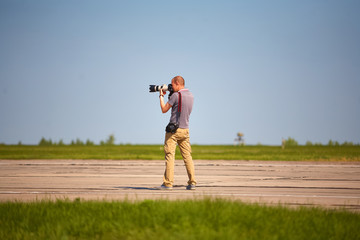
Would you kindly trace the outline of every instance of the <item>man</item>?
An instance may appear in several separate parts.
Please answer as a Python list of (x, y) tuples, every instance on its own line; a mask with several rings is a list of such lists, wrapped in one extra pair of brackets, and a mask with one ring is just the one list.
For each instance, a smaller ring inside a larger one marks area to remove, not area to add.
[[(178, 123), (179, 127), (175, 133), (170, 132), (166, 132), (164, 147), (166, 166), (163, 179), (162, 189), (172, 189), (174, 181), (174, 171), (175, 157), (176, 143), (179, 146), (187, 172), (189, 178), (188, 182), (187, 190), (195, 190), (196, 181), (195, 180), (194, 166), (191, 154), (191, 147), (189, 137), (189, 117), (191, 113), (194, 99), (192, 93), (187, 89), (185, 89), (185, 80), (180, 76), (175, 76), (171, 82), (174, 92), (171, 96), (166, 104), (164, 102), (164, 96), (167, 92), (160, 91), (160, 106), (163, 113), (166, 113), (171, 108), (171, 112), (170, 123)], [(181, 111), (177, 112), (179, 108)]]

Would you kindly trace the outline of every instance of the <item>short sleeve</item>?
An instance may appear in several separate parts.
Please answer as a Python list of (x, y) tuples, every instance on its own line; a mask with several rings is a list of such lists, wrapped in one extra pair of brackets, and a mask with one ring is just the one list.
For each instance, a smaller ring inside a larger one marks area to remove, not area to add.
[(177, 103), (178, 99), (178, 94), (173, 93), (168, 102), (171, 106), (173, 106)]

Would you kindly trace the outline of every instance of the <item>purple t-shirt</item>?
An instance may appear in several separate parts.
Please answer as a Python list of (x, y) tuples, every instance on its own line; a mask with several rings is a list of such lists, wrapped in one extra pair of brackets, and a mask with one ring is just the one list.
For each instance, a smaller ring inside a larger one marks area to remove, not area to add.
[[(182, 89), (179, 91), (181, 94), (182, 100), (181, 111), (179, 119), (179, 128), (188, 129), (189, 127), (189, 118), (192, 110), (194, 99), (194, 98), (191, 92), (187, 89)], [(168, 102), (172, 107), (171, 113), (170, 122), (175, 123), (177, 122), (177, 112), (178, 108), (179, 96), (178, 92), (175, 92), (170, 98)]]

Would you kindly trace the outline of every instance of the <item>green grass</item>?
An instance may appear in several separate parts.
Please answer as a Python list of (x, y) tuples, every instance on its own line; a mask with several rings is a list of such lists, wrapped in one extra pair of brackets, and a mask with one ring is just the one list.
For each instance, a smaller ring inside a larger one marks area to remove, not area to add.
[[(220, 160), (279, 160), (298, 161), (302, 160), (309, 161), (360, 161), (360, 146), (300, 146), (288, 147), (284, 150), (279, 146), (241, 146), (213, 145), (192, 145), (193, 159)], [(134, 160), (138, 159), (151, 160), (164, 158), (163, 147), (160, 145), (128, 145), (106, 146), (30, 146), (0, 145), (0, 159), (119, 159), (124, 160), (129, 159)], [(176, 159), (182, 158), (177, 147), (177, 149)]]
[(0, 239), (164, 239), (168, 240), (175, 239), (262, 239), (349, 239), (353, 240), (360, 239), (360, 214), (337, 210), (328, 210), (317, 208), (305, 208), (291, 209), (283, 207), (274, 207), (245, 204), (240, 202), (216, 199), (205, 199), (203, 200), (184, 200), (180, 201), (154, 200), (146, 200), (139, 202), (124, 201), (120, 202), (82, 201), (78, 200), (72, 201), (66, 200), (29, 202), (31, 203), (13, 202), (0, 203)]

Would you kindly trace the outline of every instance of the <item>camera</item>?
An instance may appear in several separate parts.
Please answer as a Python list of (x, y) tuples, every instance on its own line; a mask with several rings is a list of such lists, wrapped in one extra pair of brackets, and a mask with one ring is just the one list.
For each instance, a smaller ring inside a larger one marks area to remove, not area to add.
[(167, 84), (169, 85), (164, 84), (162, 85), (149, 85), (149, 92), (153, 92), (168, 91), (170, 92), (169, 97), (173, 94), (174, 91), (173, 90), (172, 84)]

